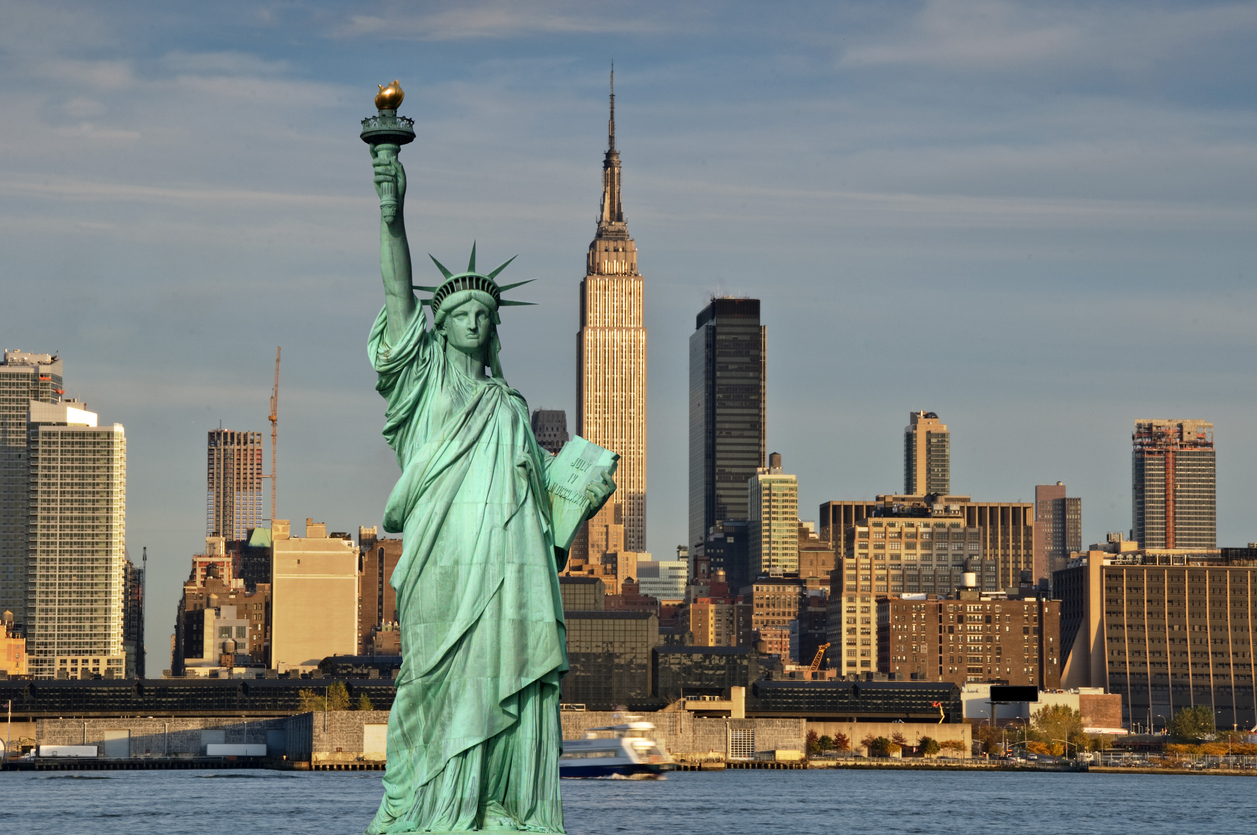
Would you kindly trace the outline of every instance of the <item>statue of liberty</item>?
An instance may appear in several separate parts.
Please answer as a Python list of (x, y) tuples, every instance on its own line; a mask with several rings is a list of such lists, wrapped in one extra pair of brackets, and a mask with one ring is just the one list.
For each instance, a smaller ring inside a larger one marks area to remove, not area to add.
[[(547, 478), (554, 458), (540, 448), (530, 427), (527, 403), (503, 378), (496, 327), (505, 289), (494, 281), (506, 264), (484, 274), (476, 271), (474, 246), (466, 272), (454, 274), (436, 262), (444, 280), (434, 287), (413, 287), (409, 249), (403, 220), (406, 177), (394, 146), (372, 144), (374, 179), (382, 203), (381, 260), (386, 302), (370, 333), (369, 355), (378, 376), (377, 389), (387, 401), (384, 436), (397, 455), (402, 473), (385, 506), (384, 529), (403, 533), (403, 553), (390, 582), (397, 592), (403, 658), (389, 721), (384, 797), (367, 833), (503, 831), (564, 832), (557, 770), (562, 741), (559, 713), (560, 678), (566, 671), (565, 630), (558, 575), (567, 553), (556, 546)], [(583, 489), (593, 514), (616, 488), (606, 468)], [(412, 290), (431, 290), (431, 330)]]

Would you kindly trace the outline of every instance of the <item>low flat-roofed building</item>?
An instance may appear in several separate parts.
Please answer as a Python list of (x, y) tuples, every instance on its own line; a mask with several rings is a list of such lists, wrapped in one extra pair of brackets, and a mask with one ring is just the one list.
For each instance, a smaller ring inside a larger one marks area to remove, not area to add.
[(819, 720), (860, 721), (948, 722), (957, 723), (963, 721), (963, 707), (960, 688), (955, 684), (943, 682), (883, 681), (843, 681), (759, 680), (752, 687), (754, 699), (748, 699), (747, 716), (798, 716)]

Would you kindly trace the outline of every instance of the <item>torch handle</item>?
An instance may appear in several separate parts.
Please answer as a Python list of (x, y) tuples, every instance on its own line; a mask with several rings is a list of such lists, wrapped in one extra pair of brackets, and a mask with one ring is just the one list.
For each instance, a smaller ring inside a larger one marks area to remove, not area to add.
[[(399, 202), (396, 183), (392, 181), (381, 183), (380, 207), (382, 220), (387, 224), (391, 224), (396, 218), (399, 207)], [(375, 146), (377, 150), (377, 158), (382, 160), (395, 161), (398, 156), (401, 146), (391, 143), (380, 143)]]

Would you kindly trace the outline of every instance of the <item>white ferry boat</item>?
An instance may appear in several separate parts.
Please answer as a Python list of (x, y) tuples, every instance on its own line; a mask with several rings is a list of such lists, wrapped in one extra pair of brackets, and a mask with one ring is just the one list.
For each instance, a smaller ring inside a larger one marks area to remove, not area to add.
[(657, 746), (653, 738), (655, 727), (652, 723), (641, 721), (589, 729), (581, 740), (564, 740), (559, 765), (560, 777), (655, 777), (674, 768), (671, 758)]

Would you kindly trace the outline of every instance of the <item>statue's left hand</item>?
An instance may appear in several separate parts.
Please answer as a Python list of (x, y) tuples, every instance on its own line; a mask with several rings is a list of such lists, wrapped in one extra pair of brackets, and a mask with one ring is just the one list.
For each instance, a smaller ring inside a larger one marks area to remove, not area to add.
[(615, 483), (610, 472), (604, 469), (599, 480), (588, 485), (585, 490), (586, 496), (590, 502), (592, 508), (591, 517), (601, 509), (616, 489)]

